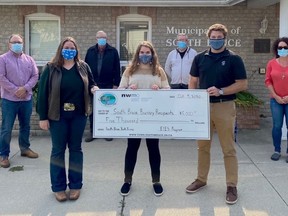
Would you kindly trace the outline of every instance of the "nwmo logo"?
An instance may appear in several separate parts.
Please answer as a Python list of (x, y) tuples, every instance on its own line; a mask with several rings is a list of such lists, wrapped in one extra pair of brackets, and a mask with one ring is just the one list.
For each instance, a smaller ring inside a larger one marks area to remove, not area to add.
[(121, 97), (131, 97), (132, 94), (122, 94)]
[(121, 97), (128, 97), (126, 98), (133, 97), (139, 97), (139, 95), (137, 94), (121, 94)]

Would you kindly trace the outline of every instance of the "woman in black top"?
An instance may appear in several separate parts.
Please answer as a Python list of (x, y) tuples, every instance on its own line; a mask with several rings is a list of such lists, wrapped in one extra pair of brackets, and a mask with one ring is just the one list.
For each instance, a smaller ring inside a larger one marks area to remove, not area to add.
[[(39, 83), (37, 106), (37, 111), (40, 117), (39, 125), (41, 129), (50, 131), (52, 142), (52, 149), (50, 159), (50, 174), (52, 189), (58, 201), (64, 201), (68, 199), (75, 200), (79, 198), (82, 185), (83, 153), (81, 148), (82, 138), (86, 124), (87, 116), (89, 112), (91, 94), (98, 88), (93, 80), (90, 68), (84, 61), (80, 60), (78, 51), (78, 47), (75, 41), (72, 37), (66, 37), (59, 45), (55, 57), (47, 64), (42, 73)], [(65, 167), (65, 152), (67, 145), (69, 149), (69, 157), (68, 180), (67, 179)], [(67, 196), (66, 191), (67, 186), (70, 188), (69, 197)]]

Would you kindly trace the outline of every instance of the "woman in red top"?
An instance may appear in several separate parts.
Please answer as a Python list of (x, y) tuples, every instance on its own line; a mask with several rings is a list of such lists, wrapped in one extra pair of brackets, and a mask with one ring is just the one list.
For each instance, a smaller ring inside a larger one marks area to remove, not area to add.
[[(281, 155), (281, 146), (282, 128), (284, 116), (286, 120), (286, 125), (288, 125), (288, 37), (283, 37), (277, 39), (273, 44), (273, 51), (276, 57), (269, 61), (267, 65), (265, 84), (267, 87), (271, 95), (270, 104), (271, 112), (273, 121), (272, 136), (274, 148), (274, 152), (271, 157), (272, 160), (276, 161), (280, 159)], [(288, 156), (287, 154), (286, 161), (288, 164)], [(288, 146), (286, 152), (288, 154)]]

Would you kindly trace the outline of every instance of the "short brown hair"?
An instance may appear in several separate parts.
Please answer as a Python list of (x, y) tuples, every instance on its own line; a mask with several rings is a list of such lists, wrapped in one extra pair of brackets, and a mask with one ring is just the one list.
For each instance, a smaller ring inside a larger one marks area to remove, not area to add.
[(228, 31), (226, 27), (227, 26), (222, 25), (224, 24), (220, 24), (216, 23), (218, 24), (214, 24), (209, 27), (207, 33), (208, 38), (210, 38), (211, 32), (214, 31), (219, 31), (223, 33), (225, 39), (227, 37)]

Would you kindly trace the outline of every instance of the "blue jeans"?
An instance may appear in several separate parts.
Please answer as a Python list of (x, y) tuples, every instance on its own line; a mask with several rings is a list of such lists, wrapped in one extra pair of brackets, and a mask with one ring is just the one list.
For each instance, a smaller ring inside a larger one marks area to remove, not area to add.
[(18, 115), (19, 126), (20, 126), (19, 130), (19, 134), (18, 141), (21, 152), (29, 149), (30, 145), (29, 137), (30, 135), (30, 118), (31, 118), (33, 102), (32, 99), (28, 101), (22, 101), (16, 102), (5, 99), (2, 99), (2, 124), (1, 128), (0, 151), (0, 156), (5, 157), (9, 157), (10, 150), (10, 146), (12, 131), (16, 117)]
[[(272, 136), (274, 148), (275, 153), (276, 152), (281, 152), (281, 146), (282, 130), (284, 115), (286, 120), (286, 125), (288, 125), (288, 104), (280, 104), (273, 98), (271, 98), (270, 101), (270, 107), (272, 115), (273, 125), (272, 132)], [(286, 153), (288, 153), (288, 149), (287, 147)], [(286, 136), (288, 137), (288, 133)]]
[(83, 133), (85, 128), (87, 118), (84, 114), (82, 115), (72, 112), (66, 111), (68, 112), (62, 111), (61, 116), (59, 121), (49, 121), (50, 125), (50, 131), (52, 142), (52, 149), (50, 159), (50, 171), (51, 187), (53, 192), (65, 191), (67, 187), (67, 180), (65, 166), (65, 153), (66, 147), (67, 145), (69, 150), (68, 185), (69, 189), (81, 189), (82, 185), (83, 161), (83, 154), (81, 146)]

